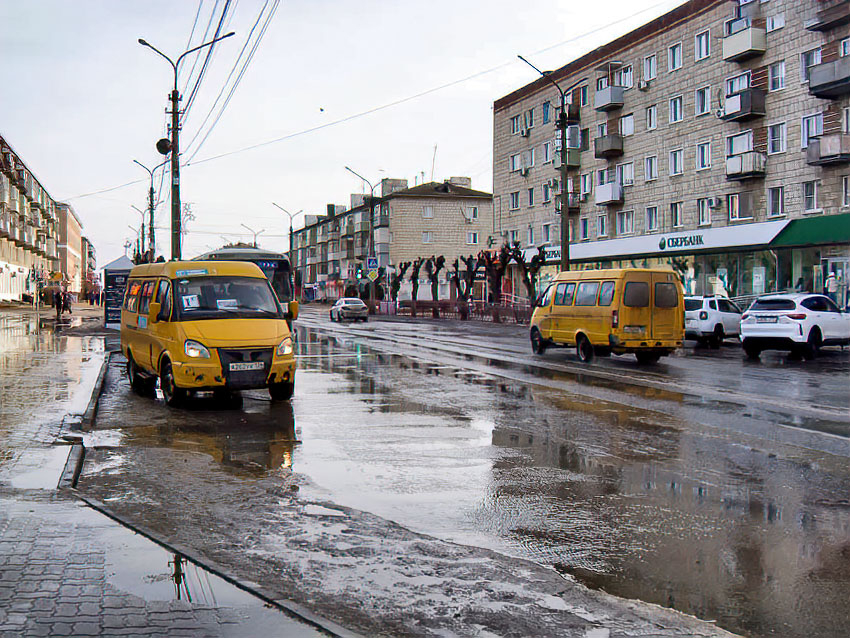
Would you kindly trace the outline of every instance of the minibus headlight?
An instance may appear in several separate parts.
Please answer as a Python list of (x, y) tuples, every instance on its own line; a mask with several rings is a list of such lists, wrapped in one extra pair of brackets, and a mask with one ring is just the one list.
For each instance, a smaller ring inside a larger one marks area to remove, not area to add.
[(184, 345), (184, 350), (187, 357), (194, 358), (202, 358), (209, 359), (211, 355), (207, 348), (199, 342), (191, 340), (187, 340)]
[(278, 346), (276, 350), (277, 356), (284, 356), (292, 354), (293, 350), (292, 340), (291, 336), (287, 336)]

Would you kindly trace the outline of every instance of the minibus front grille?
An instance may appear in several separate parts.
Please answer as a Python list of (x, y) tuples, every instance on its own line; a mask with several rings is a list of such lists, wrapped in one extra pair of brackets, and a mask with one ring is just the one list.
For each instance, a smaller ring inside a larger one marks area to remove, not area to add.
[[(227, 387), (237, 389), (264, 387), (270, 370), (273, 353), (272, 347), (265, 349), (218, 349), (219, 358), (222, 366), (222, 371)], [(231, 363), (242, 364), (257, 364), (262, 363), (262, 368), (247, 370), (231, 370)]]

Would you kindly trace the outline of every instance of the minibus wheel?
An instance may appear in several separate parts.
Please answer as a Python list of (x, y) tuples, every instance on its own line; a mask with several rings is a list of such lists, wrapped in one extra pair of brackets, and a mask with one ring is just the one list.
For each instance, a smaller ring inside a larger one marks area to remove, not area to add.
[(178, 387), (175, 382), (171, 363), (166, 359), (162, 365), (162, 369), (160, 377), (160, 385), (166, 404), (173, 407), (181, 404), (187, 395), (187, 391)]
[(127, 365), (127, 375), (132, 389), (139, 395), (146, 396), (153, 394), (155, 388), (156, 378), (148, 379), (142, 375), (131, 354), (128, 350)]
[(269, 393), (273, 401), (288, 401), (294, 395), (294, 382), (283, 382), (279, 383), (273, 383), (269, 385)]
[(593, 359), (594, 353), (593, 347), (588, 338), (584, 335), (578, 335), (576, 342), (576, 349), (579, 360), (585, 363), (589, 363)]
[(541, 355), (544, 354), (548, 346), (548, 342), (542, 338), (540, 331), (536, 328), (533, 328), (530, 335), (532, 350), (535, 354)]

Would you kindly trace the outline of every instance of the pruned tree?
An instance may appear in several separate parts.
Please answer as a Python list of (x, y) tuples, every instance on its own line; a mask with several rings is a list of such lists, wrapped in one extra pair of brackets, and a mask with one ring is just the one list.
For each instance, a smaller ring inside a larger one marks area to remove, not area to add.
[(439, 273), (445, 266), (445, 257), (441, 255), (438, 257), (433, 256), (425, 261), (425, 267), (426, 275), (430, 283), (432, 300), (434, 304), (432, 307), (432, 317), (439, 318), (438, 300), (439, 294)]
[(420, 271), (424, 263), (422, 259), (417, 259), (412, 262), (411, 267), (410, 281), (412, 286), (411, 295), (411, 313), (414, 318), (416, 315), (416, 303), (418, 295)]
[[(500, 249), (499, 253), (495, 255), (487, 251), (482, 251), (479, 255), (479, 262), (483, 265), (491, 292), (493, 296), (492, 302), (497, 306), (501, 300), (501, 293), (502, 281), (508, 265), (511, 259), (511, 254), (510, 249), (506, 243)], [(498, 310), (493, 308), (493, 319), (495, 323), (500, 321)]]
[(536, 298), (537, 290), (537, 283), (539, 272), (545, 263), (545, 250), (544, 246), (538, 246), (536, 254), (527, 263), (518, 241), (511, 248), (511, 254), (512, 258), (518, 265), (522, 279), (527, 291), (529, 299), (532, 301)]
[(391, 282), (391, 297), (393, 302), (398, 301), (398, 295), (402, 282), (407, 271), (411, 267), (411, 262), (402, 262), (398, 267), (397, 271), (392, 275)]
[[(467, 320), (469, 315), (469, 308), (468, 304), (474, 290), (474, 283), (477, 272), (481, 266), (480, 261), (470, 254), (469, 256), (457, 258), (452, 262), (452, 271), (449, 276), (451, 281), (454, 285), (457, 292), (458, 310), (461, 320)], [(461, 261), (465, 266), (465, 270), (461, 273), (460, 268)]]

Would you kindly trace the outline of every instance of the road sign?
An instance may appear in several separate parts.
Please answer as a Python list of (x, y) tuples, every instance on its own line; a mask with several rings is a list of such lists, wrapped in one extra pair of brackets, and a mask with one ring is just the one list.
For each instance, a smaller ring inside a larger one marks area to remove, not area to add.
[(376, 257), (367, 257), (367, 268), (371, 271), (377, 271), (378, 267), (378, 258)]
[(373, 283), (376, 279), (377, 279), (379, 275), (377, 270), (369, 270), (367, 276)]

